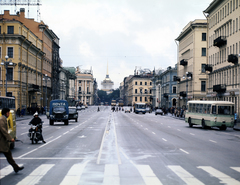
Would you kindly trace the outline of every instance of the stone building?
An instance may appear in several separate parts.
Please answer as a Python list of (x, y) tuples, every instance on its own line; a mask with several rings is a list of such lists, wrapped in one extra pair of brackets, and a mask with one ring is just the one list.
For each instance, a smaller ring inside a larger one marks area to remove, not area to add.
[(204, 12), (207, 18), (208, 28), (207, 32), (208, 34), (208, 46), (207, 44), (208, 51), (207, 55), (208, 57), (208, 61), (207, 70), (209, 70), (209, 84), (207, 90), (207, 100), (219, 100), (230, 101), (235, 103), (235, 109), (239, 114), (239, 82), (240, 84), (239, 75), (239, 65), (240, 43), (240, 0), (214, 0), (206, 9)]

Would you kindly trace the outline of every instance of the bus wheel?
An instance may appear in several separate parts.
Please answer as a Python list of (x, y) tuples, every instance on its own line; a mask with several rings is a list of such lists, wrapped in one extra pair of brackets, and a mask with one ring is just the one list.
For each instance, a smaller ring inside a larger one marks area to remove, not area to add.
[(221, 131), (222, 130), (226, 130), (227, 129), (226, 125), (221, 125), (223, 126), (219, 127)]
[(202, 120), (202, 128), (205, 129), (206, 129), (205, 120)]
[(193, 125), (191, 122), (191, 117), (188, 118), (189, 127), (192, 127)]

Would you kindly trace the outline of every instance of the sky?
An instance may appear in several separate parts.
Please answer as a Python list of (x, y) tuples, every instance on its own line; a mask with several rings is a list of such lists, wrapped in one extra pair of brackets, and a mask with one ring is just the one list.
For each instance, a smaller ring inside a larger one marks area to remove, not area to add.
[[(114, 0), (41, 0), (42, 6), (40, 6), (40, 19), (60, 38), (60, 57), (63, 61), (63, 67), (75, 67), (79, 66), (82, 69), (93, 69), (93, 77), (97, 79), (99, 89), (101, 89), (101, 82), (106, 77), (107, 69), (107, 63), (110, 78), (114, 83), (114, 89), (119, 88), (120, 84), (126, 76), (133, 75), (135, 68), (150, 69), (164, 69), (177, 63), (177, 45), (175, 40), (179, 35), (184, 27), (191, 21), (198, 19), (205, 19), (203, 12), (213, 0)], [(29, 12), (29, 18), (33, 18), (37, 21), (37, 7), (30, 7)], [(15, 7), (4, 6), (0, 7), (1, 15), (6, 8), (13, 14)], [(28, 16), (28, 7), (25, 7), (26, 11), (25, 15)], [(18, 11), (22, 6), (17, 6)]]

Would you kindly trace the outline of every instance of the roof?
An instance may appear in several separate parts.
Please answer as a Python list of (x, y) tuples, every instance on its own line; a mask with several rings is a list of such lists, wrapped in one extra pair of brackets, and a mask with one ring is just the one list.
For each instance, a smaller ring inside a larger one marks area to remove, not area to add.
[(192, 103), (207, 104), (227, 104), (234, 105), (234, 103), (233, 102), (225, 101), (212, 101), (198, 100), (191, 100), (193, 101), (188, 101), (188, 103)]

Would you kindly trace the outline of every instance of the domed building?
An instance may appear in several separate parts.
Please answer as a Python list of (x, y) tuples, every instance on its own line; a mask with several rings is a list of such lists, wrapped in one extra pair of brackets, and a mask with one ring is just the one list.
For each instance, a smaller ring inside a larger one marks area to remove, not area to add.
[(106, 93), (111, 93), (111, 92), (114, 87), (114, 82), (112, 81), (111, 80), (109, 76), (108, 69), (108, 63), (107, 65), (107, 73), (105, 78), (101, 83), (101, 90), (108, 92)]

